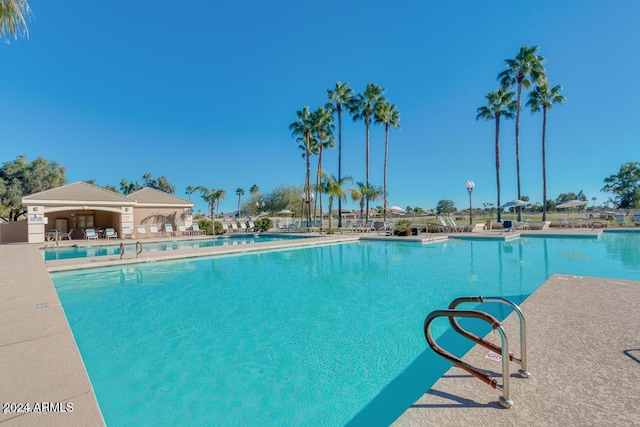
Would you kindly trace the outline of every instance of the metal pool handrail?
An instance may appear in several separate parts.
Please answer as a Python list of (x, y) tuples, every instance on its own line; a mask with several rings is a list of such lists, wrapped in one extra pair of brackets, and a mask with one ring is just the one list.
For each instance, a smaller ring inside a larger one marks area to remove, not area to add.
[[(486, 313), (475, 310), (461, 310), (449, 309), (447, 310), (437, 310), (430, 313), (426, 318), (424, 324), (424, 331), (425, 337), (430, 347), (436, 352), (457, 366), (481, 380), (493, 388), (502, 390), (503, 394), (499, 399), (499, 403), (505, 408), (509, 408), (513, 407), (513, 402), (510, 398), (509, 383), (509, 367), (508, 340), (504, 329), (496, 318)], [(452, 354), (445, 350), (436, 343), (431, 334), (431, 322), (438, 317), (446, 317), (450, 319), (453, 317), (460, 317), (477, 318), (485, 321), (491, 325), (493, 329), (498, 331), (501, 339), (502, 347), (500, 351), (502, 356), (502, 386), (489, 374), (463, 361)]]
[[(512, 307), (518, 316), (520, 327), (520, 358), (515, 357), (509, 350), (509, 360), (519, 363), (521, 367), (518, 371), (519, 377), (528, 378), (532, 375), (527, 369), (527, 355), (526, 332), (526, 322), (522, 311), (518, 305), (507, 299), (500, 297), (465, 296), (454, 299), (449, 306), (450, 310), (456, 309), (457, 306), (463, 303), (470, 302), (480, 303), (495, 302), (501, 303)], [(502, 350), (494, 344), (483, 339), (467, 331), (461, 327), (455, 317), (449, 317), (449, 321), (451, 325), (455, 330), (478, 344), (498, 353)]]

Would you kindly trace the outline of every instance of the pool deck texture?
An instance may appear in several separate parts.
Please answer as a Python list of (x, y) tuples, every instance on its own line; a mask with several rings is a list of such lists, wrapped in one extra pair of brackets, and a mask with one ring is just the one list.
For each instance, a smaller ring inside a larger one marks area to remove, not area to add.
[[(527, 320), (529, 369), (533, 377), (524, 380), (514, 375), (518, 365), (511, 363), (511, 398), (516, 406), (511, 409), (504, 409), (497, 403), (500, 393), (458, 368), (451, 369), (395, 422), (393, 426), (522, 425), (609, 425), (622, 426), (640, 425), (640, 282), (573, 276), (554, 275), (521, 305)], [(345, 234), (290, 241), (160, 252), (144, 252), (136, 259), (135, 254), (112, 256), (44, 262), (38, 245), (18, 244), (0, 246), (0, 362), (4, 368), (0, 383), (0, 400), (4, 403), (30, 403), (48, 402), (73, 403), (73, 412), (50, 411), (44, 414), (26, 413), (0, 413), (0, 426), (101, 426), (104, 422), (76, 344), (49, 275), (53, 271), (208, 255), (214, 255), (353, 241), (363, 238), (381, 238), (374, 234)], [(476, 346), (462, 359), (499, 375), (501, 364), (485, 357), (489, 350)], [(448, 237), (490, 238), (511, 239), (518, 233), (493, 233), (457, 233)], [(504, 321), (512, 348), (517, 355), (517, 318), (512, 315)], [(563, 230), (554, 234), (594, 237), (602, 230)], [(438, 235), (406, 238), (428, 244), (447, 237)], [(530, 233), (548, 235), (548, 230)]]

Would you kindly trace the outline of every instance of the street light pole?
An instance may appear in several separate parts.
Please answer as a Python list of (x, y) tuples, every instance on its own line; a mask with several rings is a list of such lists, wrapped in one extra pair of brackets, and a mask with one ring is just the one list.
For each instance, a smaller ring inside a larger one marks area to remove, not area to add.
[(469, 196), (469, 225), (472, 225), (472, 192), (475, 186), (475, 184), (473, 181), (469, 180), (468, 182), (467, 180), (466, 186)]

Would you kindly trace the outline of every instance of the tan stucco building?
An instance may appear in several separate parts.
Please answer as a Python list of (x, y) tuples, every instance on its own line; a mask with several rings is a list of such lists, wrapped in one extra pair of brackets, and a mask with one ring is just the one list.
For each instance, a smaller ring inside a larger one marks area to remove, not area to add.
[(48, 233), (53, 230), (64, 233), (71, 232), (72, 239), (82, 239), (87, 228), (114, 228), (120, 237), (124, 229), (135, 230), (137, 225), (157, 224), (159, 228), (168, 223), (172, 224), (175, 228), (180, 224), (190, 227), (192, 223), (192, 209), (195, 203), (152, 188), (144, 188), (126, 196), (83, 182), (78, 182), (23, 197), (22, 204), (27, 210), (27, 232), (26, 241), (33, 243), (44, 242)]

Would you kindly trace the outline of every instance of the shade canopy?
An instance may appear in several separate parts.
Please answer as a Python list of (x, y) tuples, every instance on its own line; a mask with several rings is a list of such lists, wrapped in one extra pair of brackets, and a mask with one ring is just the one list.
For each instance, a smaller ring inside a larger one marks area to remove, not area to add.
[(587, 204), (588, 203), (587, 201), (575, 200), (569, 200), (557, 205), (556, 208), (561, 209), (565, 209), (569, 208), (574, 209), (572, 208), (583, 206)]
[(514, 207), (524, 206), (530, 204), (530, 202), (525, 201), (517, 199), (504, 203), (500, 208), (503, 209)]
[(406, 211), (400, 207), (398, 206), (389, 206), (391, 207), (387, 207), (387, 211), (393, 212), (396, 213), (406, 213)]

